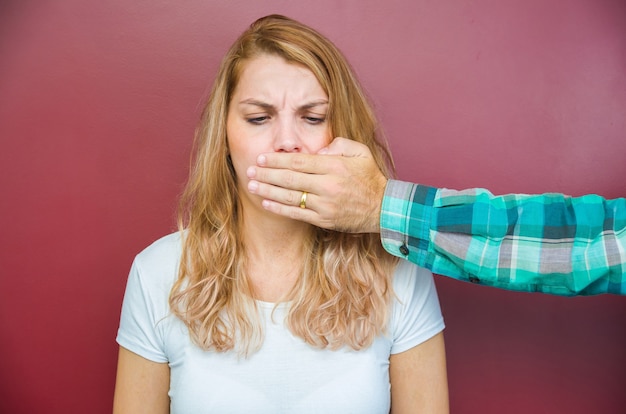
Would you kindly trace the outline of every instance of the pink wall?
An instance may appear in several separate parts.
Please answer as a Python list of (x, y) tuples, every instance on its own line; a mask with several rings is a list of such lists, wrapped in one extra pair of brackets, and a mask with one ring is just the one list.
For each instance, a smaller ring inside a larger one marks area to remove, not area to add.
[[(175, 201), (185, 177), (191, 140), (200, 104), (225, 49), (245, 26), (261, 15), (278, 12), (303, 20), (329, 36), (346, 52), (376, 104), (389, 137), (402, 179), (449, 187), (484, 186), (498, 193), (559, 191), (577, 195), (592, 192), (609, 197), (626, 197), (626, 3), (622, 0), (396, 1), (278, 1), (271, 8), (254, 1), (57, 1), (10, 1), (0, 4), (0, 322), (0, 413), (110, 413), (117, 347), (114, 341), (126, 277), (133, 256), (151, 241), (173, 229)], [(457, 413), (618, 413), (626, 404), (626, 299), (613, 296), (569, 299), (507, 292), (436, 278), (446, 322), (452, 412)]]

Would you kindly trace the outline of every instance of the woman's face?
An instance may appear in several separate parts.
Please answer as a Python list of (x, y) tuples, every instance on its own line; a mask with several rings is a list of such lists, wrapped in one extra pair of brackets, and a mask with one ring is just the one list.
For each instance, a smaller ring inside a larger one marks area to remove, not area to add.
[(260, 198), (249, 194), (245, 189), (247, 185), (246, 168), (256, 164), (257, 155), (269, 152), (291, 152), (314, 153), (330, 143), (330, 129), (327, 122), (328, 97), (311, 71), (300, 65), (289, 63), (279, 56), (264, 54), (245, 63), (238, 83), (229, 104), (227, 119), (227, 140), (230, 154), (236, 174), (241, 198), (253, 197), (260, 203)]

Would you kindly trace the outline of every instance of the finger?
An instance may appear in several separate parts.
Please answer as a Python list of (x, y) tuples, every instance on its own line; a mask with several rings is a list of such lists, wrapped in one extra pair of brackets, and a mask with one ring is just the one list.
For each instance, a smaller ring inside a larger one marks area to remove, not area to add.
[(263, 208), (273, 213), (296, 220), (302, 221), (322, 228), (331, 229), (333, 224), (330, 222), (322, 219), (320, 215), (313, 209), (309, 207), (309, 201), (307, 197), (307, 208), (303, 208), (281, 204), (268, 200), (263, 200), (262, 204)]
[(366, 154), (370, 153), (369, 149), (363, 144), (353, 140), (347, 139), (342, 137), (338, 137), (333, 140), (329, 146), (321, 150), (320, 154), (333, 155), (340, 155), (348, 157), (355, 157), (362, 156)]
[(293, 153), (281, 153), (276, 152), (272, 153), (261, 154), (257, 158), (257, 165), (261, 167), (280, 169), (286, 169), (311, 174), (321, 174), (326, 172), (325, 164), (321, 157), (313, 154)]
[(311, 210), (315, 204), (313, 200), (316, 196), (308, 191), (306, 190), (293, 190), (280, 187), (259, 182), (255, 180), (248, 181), (248, 188), (249, 192), (270, 201), (289, 206), (296, 206), (299, 208), (303, 192), (303, 191), (307, 191), (306, 207)]
[(318, 193), (317, 189), (322, 185), (318, 182), (324, 178), (318, 175), (280, 169), (266, 168), (253, 166), (248, 168), (247, 173), (248, 178), (255, 181), (272, 185), (284, 189), (296, 191), (306, 191), (310, 193)]

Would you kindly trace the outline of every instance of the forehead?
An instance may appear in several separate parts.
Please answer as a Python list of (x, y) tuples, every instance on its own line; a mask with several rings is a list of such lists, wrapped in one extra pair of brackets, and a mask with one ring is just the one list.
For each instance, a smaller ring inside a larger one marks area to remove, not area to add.
[(240, 62), (236, 84), (233, 92), (233, 96), (244, 93), (259, 93), (265, 95), (272, 95), (282, 91), (294, 94), (313, 94), (320, 98), (327, 95), (312, 71), (303, 65), (298, 63), (288, 61), (281, 56), (270, 54), (262, 54)]

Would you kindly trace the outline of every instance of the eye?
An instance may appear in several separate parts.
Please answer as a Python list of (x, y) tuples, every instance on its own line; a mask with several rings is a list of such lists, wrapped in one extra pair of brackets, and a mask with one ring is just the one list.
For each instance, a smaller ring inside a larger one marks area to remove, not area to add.
[(260, 125), (266, 122), (269, 118), (269, 116), (261, 116), (257, 117), (247, 118), (246, 121), (247, 122), (254, 125)]
[(324, 123), (326, 119), (324, 118), (326, 117), (314, 116), (306, 116), (305, 115), (304, 120), (310, 124), (315, 125)]

